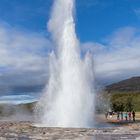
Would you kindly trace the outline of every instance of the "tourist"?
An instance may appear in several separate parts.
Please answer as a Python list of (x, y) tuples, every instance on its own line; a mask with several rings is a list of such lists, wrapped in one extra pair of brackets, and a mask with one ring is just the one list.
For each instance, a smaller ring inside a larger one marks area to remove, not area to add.
[(105, 112), (105, 117), (107, 120), (108, 116), (108, 112)]
[(123, 120), (123, 112), (121, 112), (121, 120)]
[(111, 111), (108, 112), (110, 117), (111, 119), (113, 116), (113, 112)]
[(133, 121), (135, 122), (135, 111), (132, 112)]
[(120, 113), (118, 111), (117, 114), (117, 120), (120, 120), (120, 115), (119, 117)]
[(129, 122), (131, 119), (131, 112), (128, 112)]
[(126, 111), (125, 113), (125, 119), (127, 122), (127, 115), (128, 115)]

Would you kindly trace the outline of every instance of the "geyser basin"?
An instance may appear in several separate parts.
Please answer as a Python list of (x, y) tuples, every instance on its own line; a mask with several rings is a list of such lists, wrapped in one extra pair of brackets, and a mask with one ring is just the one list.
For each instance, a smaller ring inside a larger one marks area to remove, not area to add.
[(93, 83), (94, 79), (93, 70), (93, 65), (92, 58), (89, 53), (81, 57), (79, 42), (77, 39), (75, 32), (75, 25), (73, 15), (74, 10), (75, 6), (75, 0), (55, 0), (50, 20), (48, 26), (48, 28), (52, 35), (53, 40), (56, 45), (56, 50), (50, 54), (49, 61), (49, 73), (50, 77), (45, 90), (42, 97), (39, 102), (36, 108), (37, 116), (38, 123), (42, 124), (43, 126), (50, 127), (88, 127), (93, 126), (94, 112), (94, 92)]
[(30, 139), (51, 140), (57, 139), (66, 140), (105, 140), (120, 140), (124, 139), (135, 140), (135, 139), (139, 140), (140, 136), (140, 129), (138, 128), (137, 130), (130, 127), (128, 128), (117, 128), (111, 129), (113, 128), (101, 129), (94, 129), (80, 128), (76, 129), (66, 128), (44, 128), (32, 127), (32, 125), (28, 122), (21, 122), (17, 123), (9, 122), (1, 122), (0, 125), (1, 129), (2, 128), (0, 132), (0, 138), (3, 139), (22, 139), (26, 140)]

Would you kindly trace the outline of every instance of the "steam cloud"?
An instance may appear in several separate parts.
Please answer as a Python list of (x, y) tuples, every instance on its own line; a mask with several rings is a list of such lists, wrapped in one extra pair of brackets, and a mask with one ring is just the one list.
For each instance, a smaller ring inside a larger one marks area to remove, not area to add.
[(73, 15), (74, 10), (74, 6), (75, 0), (55, 0), (50, 21), (49, 22), (49, 29), (56, 44), (57, 48), (55, 53), (50, 54), (50, 58), (49, 63), (50, 68), (49, 70), (50, 74), (49, 81), (44, 92), (44, 94), (40, 100), (37, 107), (37, 113), (39, 113), (39, 119), (41, 124), (48, 127), (89, 127), (93, 125), (94, 105), (94, 85), (93, 81), (94, 77), (93, 72), (92, 58), (89, 53), (86, 55), (84, 60), (81, 59), (79, 45), (75, 32), (75, 27)]

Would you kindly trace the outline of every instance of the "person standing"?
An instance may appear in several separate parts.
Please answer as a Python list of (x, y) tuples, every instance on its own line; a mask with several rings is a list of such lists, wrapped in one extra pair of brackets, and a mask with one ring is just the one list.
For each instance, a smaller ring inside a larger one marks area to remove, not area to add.
[(119, 117), (120, 113), (118, 111), (117, 114), (117, 120), (120, 120), (120, 115)]
[(108, 112), (105, 112), (105, 118), (108, 119)]
[(129, 121), (131, 121), (131, 112), (128, 112)]
[(135, 122), (135, 111), (132, 112), (133, 121)]
[(123, 120), (123, 112), (121, 112), (121, 120)]
[(127, 112), (125, 112), (125, 119), (127, 122)]

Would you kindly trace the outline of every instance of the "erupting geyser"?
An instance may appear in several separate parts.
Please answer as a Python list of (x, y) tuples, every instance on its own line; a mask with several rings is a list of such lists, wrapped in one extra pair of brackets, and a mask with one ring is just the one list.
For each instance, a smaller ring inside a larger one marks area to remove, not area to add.
[(56, 46), (56, 50), (50, 54), (49, 61), (49, 76), (50, 74), (49, 80), (43, 95), (39, 102), (37, 106), (38, 119), (40, 124), (46, 127), (89, 127), (93, 125), (94, 111), (94, 97), (93, 78), (94, 80), (92, 59), (88, 52), (85, 57), (81, 57), (80, 52), (79, 42), (77, 39), (75, 32), (74, 14), (75, 2), (74, 0), (55, 0), (50, 20), (48, 26), (49, 30), (52, 34), (53, 41), (54, 41)]

